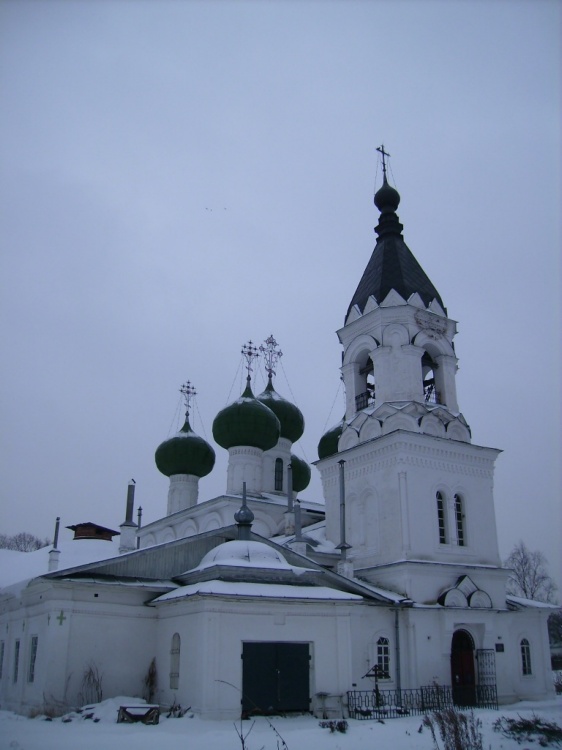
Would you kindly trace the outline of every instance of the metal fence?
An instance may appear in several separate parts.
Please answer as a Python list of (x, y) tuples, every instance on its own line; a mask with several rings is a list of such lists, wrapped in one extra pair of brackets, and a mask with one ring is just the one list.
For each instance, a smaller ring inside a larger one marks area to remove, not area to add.
[(374, 689), (367, 691), (348, 691), (347, 696), (349, 717), (362, 720), (373, 719), (396, 718), (409, 715), (422, 715), (432, 712), (454, 707), (463, 708), (498, 708), (496, 686), (476, 686), (464, 695), (459, 695), (456, 690), (454, 696), (450, 686), (431, 685), (415, 689), (387, 690)]

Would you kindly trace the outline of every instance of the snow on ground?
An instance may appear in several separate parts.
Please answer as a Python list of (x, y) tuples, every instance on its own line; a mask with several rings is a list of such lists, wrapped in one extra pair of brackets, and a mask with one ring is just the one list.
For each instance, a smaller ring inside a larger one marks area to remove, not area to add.
[[(158, 725), (129, 724), (115, 723), (119, 705), (138, 705), (143, 702), (135, 698), (119, 697), (98, 704), (82, 714), (68, 714), (72, 721), (66, 722), (59, 718), (47, 722), (43, 716), (30, 719), (5, 711), (0, 711), (0, 750), (142, 750), (176, 750), (183, 747), (192, 750), (224, 750), (240, 748), (241, 744), (233, 723), (228, 721), (205, 721), (188, 714), (181, 718), (167, 718), (163, 714)], [(429, 731), (425, 729), (419, 734), (422, 717), (410, 717), (388, 720), (383, 724), (373, 721), (348, 720), (349, 728), (346, 734), (334, 733), (320, 727), (318, 720), (310, 716), (297, 716), (289, 718), (273, 717), (269, 720), (261, 718), (236, 724), (246, 734), (246, 750), (278, 750), (283, 744), (272, 728), (273, 725), (290, 750), (366, 750), (378, 748), (384, 750), (432, 750), (433, 746)], [(499, 716), (528, 717), (535, 713), (545, 720), (562, 723), (562, 697), (540, 703), (528, 702), (502, 707), (499, 711), (479, 710), (474, 713), (482, 720), (485, 750), (518, 750), (529, 747), (529, 742), (521, 745), (493, 731), (492, 725)]]

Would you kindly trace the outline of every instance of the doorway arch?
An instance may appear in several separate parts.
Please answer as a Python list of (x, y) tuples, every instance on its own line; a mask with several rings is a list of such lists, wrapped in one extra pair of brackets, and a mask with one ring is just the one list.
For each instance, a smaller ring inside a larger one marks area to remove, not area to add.
[(474, 640), (468, 631), (460, 629), (453, 633), (451, 648), (451, 678), (453, 703), (458, 706), (476, 706), (475, 667), (475, 651)]

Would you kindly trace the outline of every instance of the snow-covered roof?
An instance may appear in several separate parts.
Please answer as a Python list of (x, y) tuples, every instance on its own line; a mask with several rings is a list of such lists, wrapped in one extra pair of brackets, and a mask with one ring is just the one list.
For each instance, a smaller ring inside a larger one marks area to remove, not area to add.
[[(311, 539), (314, 543), (314, 552), (336, 553), (339, 554), (335, 544), (326, 538), (326, 524), (325, 520), (321, 520), (304, 528), (302, 534), (305, 541)], [(272, 541), (282, 546), (289, 544), (295, 540), (295, 534), (290, 535), (281, 535), (273, 537)]]
[(194, 570), (202, 570), (217, 565), (236, 566), (258, 568), (270, 568), (288, 570), (292, 569), (280, 552), (274, 548), (261, 542), (248, 540), (232, 540), (219, 545), (208, 552)]
[[(7, 589), (16, 596), (31, 579), (48, 573), (49, 563), (49, 554), (53, 547), (49, 546), (32, 552), (22, 552), (10, 550), (0, 549), (0, 590)], [(57, 571), (61, 571), (85, 564), (115, 557), (119, 555), (119, 538), (111, 541), (92, 539), (75, 540), (60, 542), (58, 548), (60, 552)]]
[(152, 604), (199, 595), (229, 596), (259, 598), (335, 600), (362, 601), (362, 596), (322, 586), (298, 586), (287, 584), (269, 584), (213, 580), (188, 585), (167, 593), (153, 600)]
[(560, 608), (560, 605), (548, 603), (516, 596), (511, 595), (507, 595), (506, 598), (507, 602), (517, 607), (532, 608), (542, 608), (555, 610)]

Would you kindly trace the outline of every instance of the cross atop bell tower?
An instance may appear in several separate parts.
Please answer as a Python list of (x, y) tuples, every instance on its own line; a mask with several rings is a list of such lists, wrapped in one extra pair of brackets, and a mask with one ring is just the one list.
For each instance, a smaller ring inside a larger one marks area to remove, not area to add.
[(381, 154), (382, 158), (383, 179), (386, 183), (387, 179), (387, 174), (386, 157), (390, 158), (390, 154), (385, 151), (383, 144), (375, 149)]

